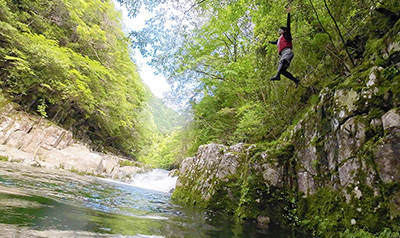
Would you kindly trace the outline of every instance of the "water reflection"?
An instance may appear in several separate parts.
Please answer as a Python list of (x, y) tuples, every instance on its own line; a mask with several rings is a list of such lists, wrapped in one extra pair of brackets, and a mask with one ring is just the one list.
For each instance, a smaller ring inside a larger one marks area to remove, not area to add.
[[(0, 236), (11, 237), (161, 237), (291, 237), (285, 230), (276, 232), (257, 230), (253, 224), (238, 225), (231, 221), (229, 217), (217, 216), (205, 218), (205, 214), (185, 209), (170, 202), (170, 193), (151, 190), (135, 187), (129, 184), (96, 178), (88, 176), (82, 176), (66, 171), (29, 167), (0, 161), (0, 230), (5, 231)], [(24, 234), (24, 236), (15, 236), (15, 234)]]

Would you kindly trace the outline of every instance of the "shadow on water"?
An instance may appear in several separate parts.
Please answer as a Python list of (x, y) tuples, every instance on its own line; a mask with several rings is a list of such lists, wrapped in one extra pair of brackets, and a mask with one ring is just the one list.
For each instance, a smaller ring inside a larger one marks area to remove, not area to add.
[[(277, 227), (271, 227), (267, 230), (259, 229), (252, 221), (239, 225), (228, 216), (207, 214), (178, 206), (170, 201), (170, 193), (161, 192), (135, 187), (129, 184), (96, 178), (88, 176), (81, 176), (65, 171), (29, 167), (8, 163), (0, 162), (0, 230), (9, 232), (1, 234), (7, 237), (112, 237), (118, 236), (141, 237), (253, 237), (262, 237), (279, 238), (293, 237), (291, 232)], [(15, 236), (18, 232), (27, 236)]]

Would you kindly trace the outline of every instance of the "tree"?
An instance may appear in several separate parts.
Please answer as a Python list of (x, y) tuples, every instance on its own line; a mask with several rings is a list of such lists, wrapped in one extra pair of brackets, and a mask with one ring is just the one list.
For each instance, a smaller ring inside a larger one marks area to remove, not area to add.
[[(292, 15), (295, 59), (291, 66), (291, 70), (301, 77), (304, 87), (295, 91), (289, 81), (271, 83), (266, 80), (274, 74), (277, 60), (276, 49), (267, 45), (266, 41), (277, 39), (276, 29), (285, 24), (287, 1), (258, 2), (244, 0), (238, 1), (182, 1), (173, 3), (154, 1), (150, 3), (141, 2), (156, 11), (156, 16), (148, 22), (148, 28), (131, 34), (133, 45), (141, 49), (143, 54), (152, 57), (152, 65), (168, 78), (181, 102), (189, 102), (193, 119), (191, 129), (197, 132), (194, 147), (202, 143), (217, 142), (230, 144), (243, 141), (252, 143), (278, 139), (283, 131), (308, 108), (313, 97), (323, 87), (332, 83), (337, 76), (347, 74), (360, 63), (356, 60), (366, 41), (358, 40), (359, 47), (353, 49), (349, 43), (358, 38), (356, 33), (371, 15), (371, 11), (383, 4), (371, 1), (302, 0), (290, 2), (295, 9)], [(126, 3), (128, 7), (138, 8), (129, 5), (127, 1), (119, 1)], [(326, 65), (332, 65), (328, 71)], [(166, 9), (173, 9), (172, 13)], [(168, 25), (164, 24), (168, 20)]]
[(0, 76), (2, 89), (16, 102), (20, 103), (27, 110), (35, 111), (73, 131), (77, 137), (86, 140), (99, 150), (111, 150), (132, 157), (138, 157), (141, 151), (150, 146), (151, 138), (156, 131), (154, 124), (148, 116), (149, 110), (146, 106), (151, 94), (141, 81), (136, 67), (131, 61), (128, 41), (121, 29), (120, 14), (116, 12), (111, 1), (55, 0), (22, 1), (0, 0), (1, 9), (0, 26)]

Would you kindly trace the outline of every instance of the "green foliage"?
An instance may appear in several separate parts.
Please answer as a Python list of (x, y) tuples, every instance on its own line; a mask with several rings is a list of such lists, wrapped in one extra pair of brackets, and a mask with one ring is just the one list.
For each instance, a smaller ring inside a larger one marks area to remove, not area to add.
[[(399, 89), (398, 55), (398, 50), (387, 52), (388, 42), (399, 41), (399, 22), (390, 24), (390, 20), (376, 11), (380, 6), (397, 13), (400, 9), (399, 1), (301, 0), (291, 2), (292, 30), (295, 56), (289, 69), (294, 75), (300, 77), (302, 85), (295, 90), (293, 83), (284, 78), (279, 82), (270, 82), (269, 78), (275, 74), (278, 58), (275, 47), (266, 43), (278, 38), (276, 30), (286, 22), (286, 1), (234, 1), (224, 2), (211, 0), (192, 5), (184, 13), (193, 17), (184, 19), (171, 27), (168, 33), (165, 28), (156, 26), (161, 21), (153, 19), (149, 28), (133, 34), (135, 43), (143, 41), (142, 51), (154, 57), (152, 64), (168, 78), (181, 95), (190, 95), (190, 108), (193, 119), (187, 129), (182, 131), (180, 139), (188, 141), (186, 150), (188, 155), (193, 155), (199, 145), (214, 142), (228, 145), (242, 142), (268, 145), (269, 155), (290, 171), (289, 161), (296, 159), (293, 155), (294, 146), (289, 143), (271, 149), (271, 144), (282, 144), (281, 138), (290, 138), (286, 129), (296, 124), (310, 108), (318, 104), (320, 90), (326, 87), (332, 89), (345, 88), (361, 92), (368, 80), (371, 66), (379, 66), (384, 69), (377, 71), (378, 95), (359, 99), (357, 103), (362, 112), (362, 105), (374, 105), (377, 109), (373, 114), (380, 115), (389, 108), (398, 107)], [(251, 169), (248, 163), (259, 161), (245, 161), (238, 173), (241, 177), (234, 176), (224, 183), (220, 183), (212, 203), (204, 204), (200, 192), (178, 190), (174, 195), (192, 206), (199, 202), (201, 206), (233, 213), (241, 219), (254, 219), (259, 215), (284, 217), (289, 222), (311, 233), (315, 237), (397, 237), (396, 220), (389, 220), (390, 208), (386, 200), (380, 196), (375, 197), (373, 189), (361, 182), (358, 186), (364, 197), (357, 199), (353, 197), (346, 198), (341, 192), (323, 188), (306, 198), (297, 198), (293, 191), (271, 188), (264, 184), (262, 176)], [(362, 162), (371, 163), (373, 151), (364, 147), (357, 155)], [(367, 138), (372, 144), (382, 131), (369, 127)], [(322, 137), (316, 135), (310, 144), (318, 149), (323, 144)], [(323, 169), (324, 162), (314, 160), (311, 164), (318, 173)], [(154, 51), (145, 51), (150, 39), (156, 39)], [(322, 131), (330, 130), (331, 122), (324, 118)], [(316, 183), (324, 183), (326, 174), (317, 174)], [(382, 193), (394, 196), (395, 192), (382, 188)], [(303, 127), (293, 136), (304, 137)], [(154, 30), (165, 30), (159, 35)], [(295, 180), (297, 176), (286, 171)], [(270, 204), (278, 204), (274, 210)], [(334, 110), (314, 107), (319, 110)], [(359, 174), (360, 179), (366, 175)]]
[(184, 122), (184, 117), (180, 115), (175, 111), (169, 107), (165, 105), (165, 103), (160, 99), (154, 96), (152, 96), (149, 102), (149, 106), (151, 110), (154, 122), (157, 127), (158, 131), (162, 133), (166, 133), (171, 132), (183, 126)]
[[(184, 94), (190, 89), (196, 94), (190, 99), (193, 118), (191, 129), (196, 136), (196, 142), (188, 150), (195, 151), (198, 145), (213, 142), (229, 144), (240, 142), (254, 143), (262, 141), (270, 141), (278, 139), (281, 133), (312, 104), (316, 102), (316, 95), (309, 100), (311, 96), (317, 94), (320, 88), (332, 82), (336, 75), (344, 74), (350, 70), (358, 49), (349, 49), (342, 40), (353, 41), (353, 37), (347, 34), (345, 39), (340, 38), (349, 30), (354, 28), (362, 32), (364, 25), (368, 21), (371, 7), (377, 7), (373, 4), (362, 1), (331, 1), (327, 4), (323, 1), (292, 1), (292, 32), (294, 39), (294, 48), (295, 58), (289, 70), (301, 78), (304, 86), (295, 90), (292, 82), (285, 79), (280, 82), (269, 82), (269, 78), (274, 75), (278, 59), (275, 46), (270, 45), (266, 42), (278, 38), (276, 30), (286, 23), (285, 1), (263, 2), (244, 1), (224, 4), (214, 1), (208, 1), (192, 6), (186, 13), (196, 17), (184, 18), (176, 17), (177, 21), (169, 30), (157, 25), (159, 18), (166, 16), (160, 13), (150, 22), (149, 28), (132, 34), (137, 47), (142, 47), (142, 51), (154, 57), (152, 63), (158, 70), (169, 78), (179, 93)], [(149, 52), (144, 48), (153, 43), (155, 50)], [(333, 65), (328, 70), (326, 65)]]
[(178, 167), (179, 163), (185, 158), (185, 154), (187, 151), (187, 145), (184, 143), (189, 142), (183, 138), (184, 134), (181, 129), (183, 128), (173, 131), (162, 134), (157, 135), (154, 139), (151, 147), (150, 148), (150, 153), (142, 157), (141, 161), (154, 167), (171, 170), (172, 169)]
[[(399, 9), (397, 1), (389, 0), (384, 3), (360, 0), (354, 1), (341, 1), (337, 0), (325, 1), (306, 0), (292, 1), (292, 31), (295, 57), (289, 69), (296, 76), (302, 80), (302, 87), (295, 89), (292, 82), (283, 77), (282, 82), (272, 82), (268, 79), (275, 74), (278, 59), (276, 47), (266, 42), (278, 39), (277, 29), (286, 23), (286, 11), (287, 1), (257, 2), (244, 0), (231, 2), (207, 1), (184, 7), (172, 4), (167, 6), (183, 12), (184, 14), (168, 18), (167, 13), (160, 10), (149, 22), (149, 27), (141, 31), (131, 33), (135, 45), (145, 54), (153, 57), (152, 64), (161, 73), (168, 77), (179, 96), (190, 95), (190, 114), (193, 115), (192, 126), (186, 127), (193, 131), (184, 133), (196, 136), (188, 147), (188, 155), (193, 154), (199, 145), (213, 142), (227, 144), (234, 144), (239, 142), (256, 143), (275, 140), (313, 105), (319, 100), (318, 94), (321, 89), (327, 86), (334, 87), (340, 83), (338, 79), (357, 71), (361, 65), (380, 60), (383, 67), (386, 63), (377, 52), (382, 51), (385, 40), (382, 36), (387, 31), (393, 31), (394, 37), (398, 24), (392, 30), (388, 25), (388, 20), (374, 10), (380, 6), (395, 11)], [(390, 79), (396, 76), (397, 71), (394, 66), (384, 71), (383, 76)], [(164, 26), (161, 21), (167, 19), (173, 21), (172, 26)], [(356, 84), (358, 79), (349, 77), (349, 83)], [(153, 0), (150, 6), (161, 3)], [(153, 50), (148, 50), (149, 45), (153, 46)]]
[(364, 230), (360, 229), (360, 230), (353, 231), (347, 230), (343, 233), (341, 233), (339, 237), (344, 238), (377, 238), (375, 237), (384, 238), (395, 238), (400, 237), (400, 233), (398, 232), (394, 232), (389, 229), (386, 229), (378, 234), (374, 234)]
[(136, 156), (149, 145), (155, 130), (151, 118), (147, 118), (148, 110), (145, 106), (150, 94), (141, 81), (135, 65), (130, 60), (128, 42), (121, 29), (120, 16), (115, 10), (111, 1), (55, 0), (21, 1), (1, 0), (0, 35), (0, 84), (3, 89), (14, 101), (23, 105), (26, 109), (36, 111), (41, 115), (72, 130), (78, 138), (90, 141), (94, 148), (111, 150), (129, 156)]

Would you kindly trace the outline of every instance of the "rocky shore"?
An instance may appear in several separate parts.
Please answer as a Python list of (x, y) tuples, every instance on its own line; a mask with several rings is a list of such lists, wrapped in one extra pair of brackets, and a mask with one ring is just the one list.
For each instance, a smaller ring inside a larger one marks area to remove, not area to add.
[(72, 133), (39, 116), (32, 115), (22, 111), (17, 110), (18, 106), (12, 103), (9, 103), (0, 109), (0, 160), (14, 162), (37, 167), (57, 168), (82, 173), (122, 180), (128, 180), (138, 173), (145, 172), (146, 168), (138, 166), (130, 161), (114, 155), (91, 151), (88, 146), (74, 139)]

